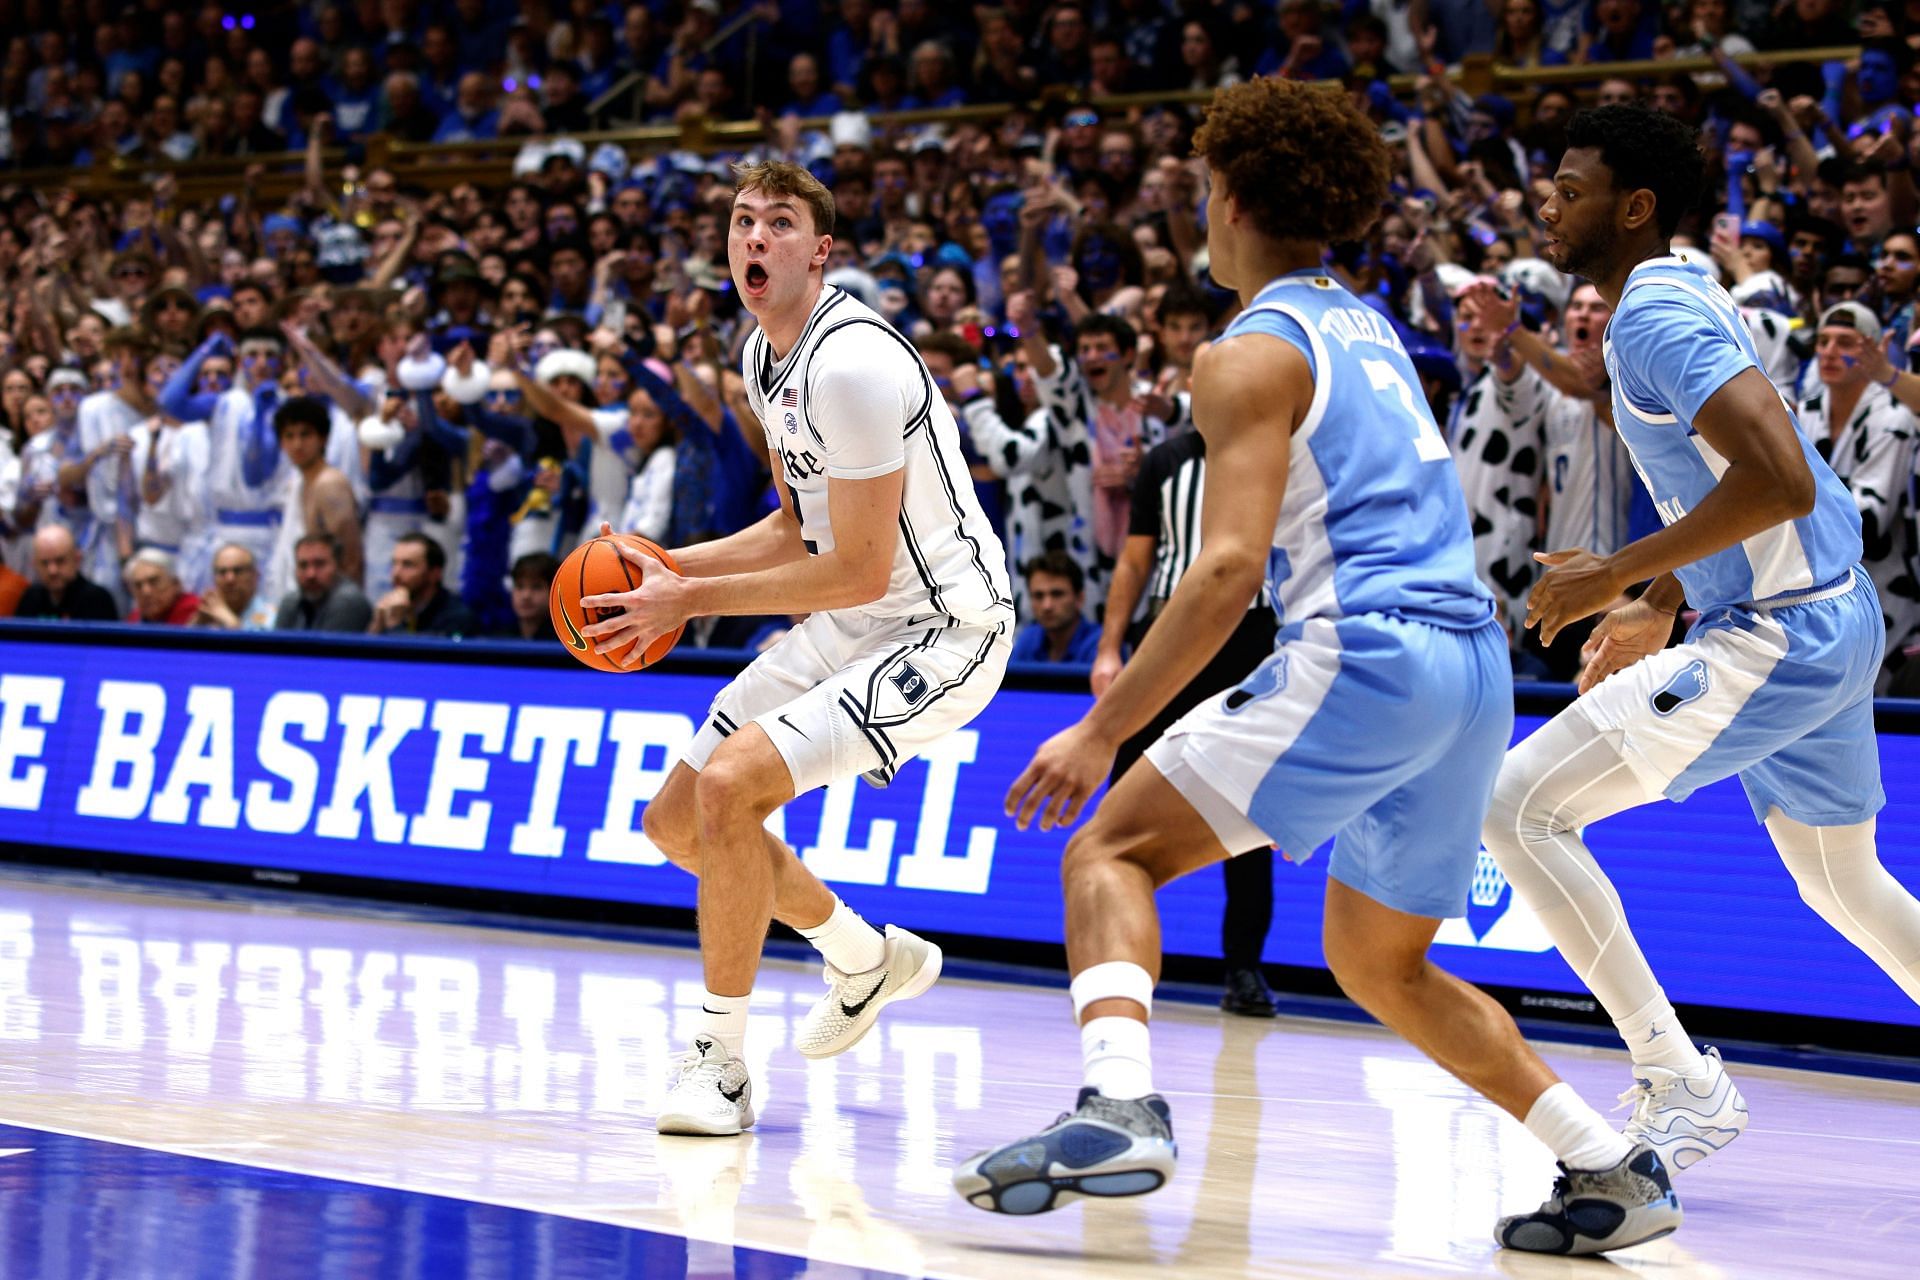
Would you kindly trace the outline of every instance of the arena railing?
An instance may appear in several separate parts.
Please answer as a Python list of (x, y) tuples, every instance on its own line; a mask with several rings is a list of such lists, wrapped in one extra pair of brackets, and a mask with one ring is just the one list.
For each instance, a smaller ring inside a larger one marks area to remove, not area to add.
[[(239, 157), (216, 157), (180, 163), (114, 160), (86, 169), (52, 168), (0, 173), (0, 184), (123, 198), (145, 193), (159, 174), (174, 174), (183, 205), (203, 204), (240, 193), (248, 170), (259, 165), (253, 196), (263, 203), (280, 201), (304, 186), (305, 153), (292, 151)], [(363, 165), (388, 167), (405, 186), (441, 191), (466, 181), (496, 186), (510, 179), (513, 159), (530, 136), (467, 142), (411, 143), (376, 135), (361, 148)], [(1448, 81), (1472, 97), (1491, 92), (1511, 94), (1553, 86), (1578, 89), (1612, 78), (1643, 80), (1679, 72), (1714, 72), (1720, 65), (1707, 56), (1531, 68), (1498, 64), (1488, 55), (1474, 55), (1448, 72)], [(612, 143), (643, 155), (680, 150), (709, 155), (742, 151), (766, 140), (768, 128), (757, 121), (718, 120), (697, 113), (670, 124), (607, 129), (572, 134), (589, 152), (602, 143)], [(993, 104), (872, 114), (871, 120), (878, 131), (904, 130), (932, 125), (991, 124), (1018, 110), (1041, 111), (1067, 104), (1092, 106), (1104, 113), (1122, 113), (1160, 105), (1205, 103), (1212, 91), (1177, 91), (1090, 97), (1057, 91), (1025, 104)], [(1860, 56), (1860, 46), (1831, 46), (1739, 54), (1732, 61), (1748, 69), (1800, 62), (1844, 61)], [(322, 153), (328, 173), (336, 173), (351, 158), (348, 149), (335, 147)], [(1388, 81), (1397, 95), (1412, 94), (1419, 78), (1401, 74)], [(826, 129), (826, 117), (802, 118), (802, 128)]]

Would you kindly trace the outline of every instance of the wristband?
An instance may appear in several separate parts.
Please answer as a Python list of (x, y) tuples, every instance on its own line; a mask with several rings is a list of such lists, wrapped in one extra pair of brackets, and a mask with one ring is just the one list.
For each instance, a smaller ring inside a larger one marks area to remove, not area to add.
[(1890, 390), (1897, 383), (1901, 371), (1896, 368), (1891, 373), (1888, 379), (1878, 384)]
[(1503, 337), (1509, 337), (1518, 329), (1522, 326), (1522, 319), (1517, 317), (1515, 321), (1508, 325), (1503, 332)]

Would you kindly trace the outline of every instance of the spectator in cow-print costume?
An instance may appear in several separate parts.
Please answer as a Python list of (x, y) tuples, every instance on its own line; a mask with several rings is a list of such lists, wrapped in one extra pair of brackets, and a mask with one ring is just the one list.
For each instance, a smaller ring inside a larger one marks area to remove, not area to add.
[[(1029, 473), (1044, 473), (1046, 500), (1056, 503), (1061, 480), (1068, 500), (1064, 544), (1063, 549), (1084, 567), (1088, 611), (1099, 617), (1115, 557), (1125, 539), (1132, 483), (1144, 453), (1171, 433), (1166, 420), (1147, 410), (1132, 377), (1136, 338), (1132, 325), (1116, 317), (1096, 314), (1083, 319), (1075, 336), (1072, 357), (1045, 342), (1033, 296), (1022, 293), (1009, 300), (1008, 320), (1020, 330), (1023, 350), (1033, 370), (1044, 417), (1046, 441), (1034, 447)], [(1056, 521), (1052, 529), (1037, 530), (1043, 539), (1062, 532)]]
[(1538, 547), (1541, 490), (1544, 480), (1544, 400), (1535, 399), (1524, 414), (1509, 413), (1495, 392), (1496, 385), (1489, 360), (1501, 334), (1476, 325), (1478, 303), (1467, 293), (1456, 306), (1461, 327), (1458, 346), (1464, 385), (1454, 409), (1448, 435), (1472, 521), (1477, 576), (1494, 592), (1502, 620), (1515, 637), (1524, 618), (1524, 601), (1539, 568), (1531, 556)]
[[(1564, 313), (1564, 351), (1523, 327), (1507, 328), (1519, 318), (1516, 304), (1481, 285), (1462, 300), (1478, 332), (1493, 339), (1491, 381), (1500, 415), (1510, 424), (1539, 424), (1543, 480), (1539, 492), (1541, 512), (1534, 549), (1543, 551), (1579, 547), (1598, 555), (1609, 555), (1629, 541), (1630, 512), (1637, 481), (1627, 448), (1614, 429), (1609, 380), (1602, 355), (1602, 337), (1612, 311), (1592, 284), (1583, 282), (1573, 291)], [(1552, 647), (1541, 646), (1536, 632), (1524, 632), (1518, 646), (1545, 668), (1523, 661), (1519, 667), (1556, 680), (1573, 681), (1581, 670), (1581, 649), (1593, 626), (1591, 620), (1564, 628)]]
[[(1023, 623), (1033, 621), (1023, 567), (1050, 552), (1070, 553), (1075, 533), (1075, 512), (1065, 459), (1051, 444), (1047, 412), (1039, 406), (1038, 392), (1025, 348), (1020, 348), (991, 386), (977, 385), (959, 395), (957, 414), (977, 453), (1005, 485), (1005, 542), (1009, 557), (1016, 612)], [(1084, 574), (1087, 557), (1074, 555)]]
[[(1887, 383), (1898, 380), (1879, 349), (1882, 333), (1878, 319), (1863, 304), (1848, 302), (1832, 306), (1822, 315), (1816, 335), (1816, 381), (1798, 407), (1800, 426), (1853, 494), (1862, 521), (1862, 564), (1874, 581), (1887, 626), (1887, 654), (1894, 661), (1920, 624), (1920, 583), (1917, 579), (1913, 497), (1916, 438), (1920, 428), (1913, 413), (1893, 398)], [(1890, 676), (1885, 671), (1877, 688), (1885, 693)]]

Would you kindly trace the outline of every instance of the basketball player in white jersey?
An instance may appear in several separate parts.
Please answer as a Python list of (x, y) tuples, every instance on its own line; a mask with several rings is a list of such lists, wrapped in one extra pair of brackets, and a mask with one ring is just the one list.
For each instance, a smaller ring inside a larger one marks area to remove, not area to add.
[(876, 930), (836, 898), (763, 823), (794, 796), (856, 774), (883, 786), (923, 749), (973, 719), (997, 690), (1008, 659), (1013, 611), (1004, 551), (976, 502), (952, 414), (912, 345), (875, 313), (822, 278), (833, 243), (833, 196), (802, 167), (778, 162), (739, 167), (728, 245), (733, 284), (761, 327), (744, 348), (745, 378), (777, 469), (782, 510), (729, 537), (675, 550), (682, 577), (637, 552), (628, 555), (646, 576), (634, 590), (587, 597), (585, 607), (625, 611), (582, 630), (602, 653), (636, 641), (635, 657), (652, 639), (700, 615), (810, 614), (728, 686), (643, 817), (646, 835), (675, 863), (699, 876), (700, 933), (707, 988), (702, 1014), (656, 1127), (666, 1133), (736, 1134), (754, 1122), (748, 1067), (742, 1058), (748, 1004), (770, 919), (792, 925), (824, 955), (829, 990), (800, 1027), (796, 1046), (805, 1057), (831, 1057), (858, 1042), (887, 1003), (923, 993), (940, 973), (940, 950), (903, 929)]

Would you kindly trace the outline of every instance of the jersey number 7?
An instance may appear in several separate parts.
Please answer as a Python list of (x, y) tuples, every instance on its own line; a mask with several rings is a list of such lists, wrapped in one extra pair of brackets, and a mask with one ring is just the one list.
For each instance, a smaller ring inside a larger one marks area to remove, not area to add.
[(1359, 362), (1365, 370), (1375, 391), (1381, 393), (1393, 392), (1397, 395), (1408, 417), (1414, 422), (1416, 431), (1414, 444), (1417, 457), (1425, 463), (1450, 459), (1448, 447), (1424, 405), (1417, 401), (1412, 388), (1394, 367), (1384, 360), (1363, 359)]

